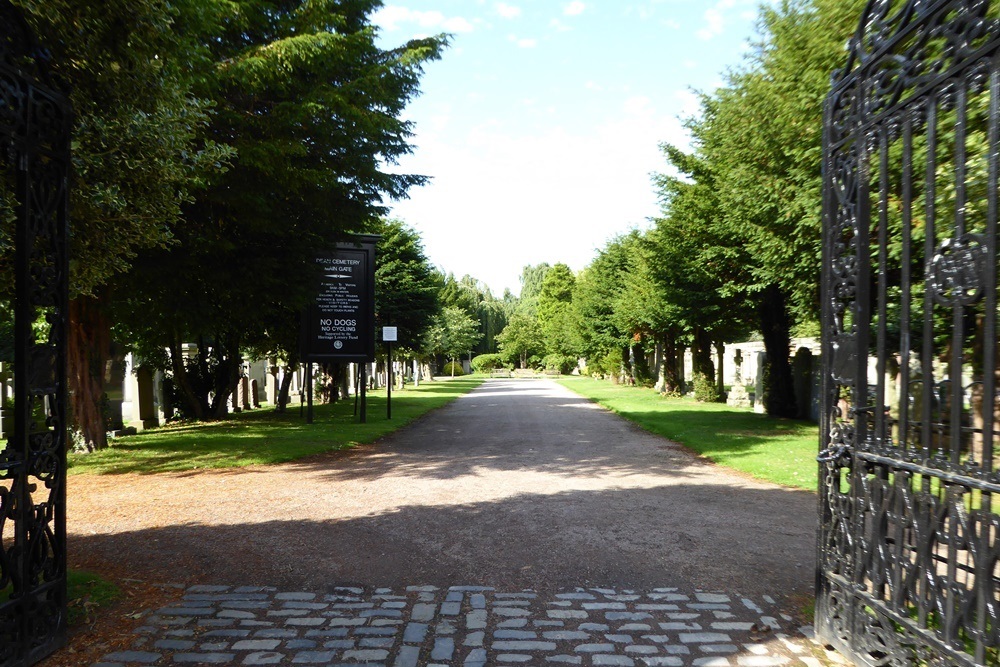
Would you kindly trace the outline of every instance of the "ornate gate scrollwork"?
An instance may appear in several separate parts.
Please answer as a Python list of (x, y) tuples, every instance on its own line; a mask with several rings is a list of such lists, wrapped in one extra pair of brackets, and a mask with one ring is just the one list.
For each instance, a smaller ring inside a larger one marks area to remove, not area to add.
[(1000, 661), (1000, 477), (997, 314), (997, 228), (1000, 167), (1000, 8), (989, 0), (870, 0), (850, 45), (847, 67), (835, 75), (825, 111), (823, 262), (823, 408), (816, 622), (820, 637), (860, 664), (900, 667), (998, 665)]
[(14, 245), (14, 292), (0, 295), (5, 301), (13, 300), (14, 328), (14, 428), (0, 457), (0, 667), (19, 667), (37, 662), (64, 644), (66, 619), (66, 548), (65, 503), (67, 412), (65, 346), (67, 310), (67, 214), (71, 113), (67, 98), (53, 87), (46, 70), (46, 54), (36, 43), (18, 10), (6, 0), (0, 0), (0, 153), (5, 169), (0, 211), (17, 219), (1, 230), (5, 241)]

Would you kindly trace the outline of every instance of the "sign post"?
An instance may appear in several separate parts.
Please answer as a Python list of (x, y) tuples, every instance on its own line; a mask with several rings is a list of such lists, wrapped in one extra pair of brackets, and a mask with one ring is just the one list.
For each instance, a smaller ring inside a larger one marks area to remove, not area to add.
[(391, 421), (391, 395), (393, 384), (393, 375), (392, 342), (397, 341), (397, 327), (393, 326), (385, 326), (383, 329), (383, 340), (386, 344), (387, 350), (387, 419)]
[[(375, 316), (375, 269), (376, 243), (380, 237), (371, 235), (357, 235), (348, 242), (337, 244), (334, 251), (315, 257), (320, 276), (315, 302), (304, 311), (301, 330), (303, 359), (307, 365), (307, 374), (311, 377), (307, 392), (309, 400), (309, 422), (312, 414), (311, 368), (313, 363), (330, 362), (342, 363), (353, 362), (363, 364), (375, 360), (374, 320)], [(365, 372), (361, 373), (361, 422), (366, 423)]]

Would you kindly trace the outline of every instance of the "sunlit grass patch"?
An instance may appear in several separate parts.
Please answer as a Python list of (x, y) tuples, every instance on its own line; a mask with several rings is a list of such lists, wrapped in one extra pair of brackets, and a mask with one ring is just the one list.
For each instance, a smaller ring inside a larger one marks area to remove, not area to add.
[(306, 424), (304, 412), (297, 404), (289, 406), (284, 414), (276, 412), (272, 406), (231, 415), (226, 421), (174, 424), (115, 439), (108, 449), (88, 454), (71, 454), (69, 474), (151, 473), (214, 468), (241, 467), (285, 462), (320, 453), (346, 449), (359, 444), (371, 443), (428, 412), (444, 405), (479, 385), (483, 379), (457, 378), (453, 380), (428, 382), (392, 393), (392, 421), (386, 419), (386, 393), (384, 389), (368, 393), (367, 424), (361, 424), (354, 414), (354, 400), (314, 406), (314, 424)]
[(589, 378), (575, 377), (558, 380), (566, 387), (597, 402), (647, 430), (675, 441), (717, 463), (774, 483), (815, 491), (817, 486), (818, 425), (809, 422), (771, 418), (748, 410), (715, 403), (700, 403), (688, 398), (667, 398), (650, 389), (617, 385)]

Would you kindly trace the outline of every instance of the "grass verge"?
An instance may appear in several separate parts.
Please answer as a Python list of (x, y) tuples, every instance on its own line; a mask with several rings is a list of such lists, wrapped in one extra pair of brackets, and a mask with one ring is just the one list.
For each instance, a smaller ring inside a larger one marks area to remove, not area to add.
[(370, 443), (470, 391), (483, 382), (481, 378), (457, 378), (453, 380), (428, 382), (392, 393), (392, 420), (386, 419), (386, 393), (384, 389), (368, 393), (367, 424), (360, 424), (354, 414), (354, 400), (314, 406), (314, 424), (308, 425), (298, 405), (290, 406), (285, 414), (279, 414), (271, 407), (235, 414), (225, 421), (174, 424), (113, 440), (108, 449), (86, 454), (70, 454), (69, 474), (159, 473), (211, 468), (241, 467), (290, 461), (314, 454), (345, 449), (360, 444)]
[(117, 586), (92, 573), (78, 570), (69, 570), (67, 574), (68, 622), (70, 627), (91, 622), (93, 612), (118, 600), (121, 596), (121, 591)]
[(773, 418), (721, 404), (699, 403), (687, 398), (666, 398), (651, 389), (614, 385), (609, 382), (582, 377), (571, 377), (558, 380), (566, 387), (598, 403), (647, 430), (679, 443), (714, 462), (771, 482), (812, 491), (817, 490), (817, 473), (818, 425), (807, 422)]

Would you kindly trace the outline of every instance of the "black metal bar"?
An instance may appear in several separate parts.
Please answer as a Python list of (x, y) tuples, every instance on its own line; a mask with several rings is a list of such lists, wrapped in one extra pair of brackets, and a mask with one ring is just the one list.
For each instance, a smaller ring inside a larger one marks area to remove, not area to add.
[(883, 444), (892, 435), (888, 433), (887, 416), (883, 407), (885, 403), (885, 383), (887, 348), (886, 341), (887, 329), (888, 253), (889, 197), (889, 128), (883, 128), (879, 135), (879, 192), (878, 267), (878, 290), (877, 301), (878, 323), (876, 338), (876, 353), (877, 357), (876, 370), (876, 388), (875, 405), (879, 408), (874, 412), (875, 428), (875, 440), (878, 445)]
[[(1000, 213), (1000, 23), (994, 3), (977, 0), (869, 0), (850, 45), (847, 69), (837, 73), (824, 109), (822, 314), (824, 411), (821, 436), (816, 632), (859, 664), (952, 664), (963, 667), (995, 663), (1000, 645), (994, 607), (1000, 581), (995, 569), (998, 518), (992, 496), (1000, 491), (1000, 471), (996, 470), (997, 316), (997, 226)], [(888, 363), (896, 353), (900, 361), (898, 422), (885, 412)], [(834, 408), (843, 384), (852, 386), (851, 404), (846, 415)], [(983, 401), (974, 423), (965, 424), (967, 396), (977, 408), (980, 391)], [(875, 357), (878, 377), (868, 391), (867, 356)], [(898, 306), (898, 350), (889, 317)], [(979, 96), (989, 83), (988, 118)], [(870, 217), (878, 206), (877, 239)], [(897, 193), (901, 234), (895, 234)], [(848, 496), (842, 493), (845, 472), (850, 476)], [(917, 161), (926, 168), (922, 178), (915, 173)], [(871, 167), (879, 169), (877, 190)]]
[(366, 362), (359, 363), (360, 369), (360, 380), (361, 396), (360, 419), (361, 424), (367, 423), (367, 373)]
[[(7, 444), (23, 465), (14, 479), (12, 490), (16, 495), (17, 514), (14, 525), (14, 544), (20, 546), (17, 560), (12, 563), (12, 599), (19, 599), (20, 612), (18, 620), (20, 638), (31, 637), (32, 617), (26, 610), (30, 574), (29, 561), (22, 551), (28, 542), (28, 525), (33, 505), (28, 482), (28, 429), (32, 405), (28, 380), (30, 372), (29, 359), (34, 337), (31, 328), (35, 313), (30, 300), (30, 270), (29, 231), (32, 215), (30, 200), (32, 194), (29, 171), (29, 156), (22, 152), (17, 169), (17, 187), (18, 205), (15, 244), (15, 311), (14, 334), (15, 353), (14, 374), (15, 418), (14, 437)], [(27, 126), (30, 133), (30, 119), (26, 119)], [(21, 649), (26, 653), (30, 646), (25, 646)]]
[(306, 424), (312, 424), (314, 420), (313, 403), (314, 396), (313, 395), (314, 388), (313, 371), (314, 371), (312, 362), (306, 361), (306, 371), (305, 375), (307, 403), (306, 414)]
[[(928, 153), (926, 169), (924, 234), (925, 236), (923, 338), (921, 364), (922, 396), (921, 442), (925, 458), (931, 456), (933, 435), (930, 416), (933, 410), (933, 390), (935, 385), (933, 371), (933, 314), (934, 308), (933, 295), (929, 285), (936, 242), (935, 233), (935, 213), (937, 154), (937, 97), (929, 99), (927, 114), (927, 149)], [(929, 492), (929, 480), (924, 481), (928, 485), (924, 490)]]
[(360, 394), (360, 364), (357, 364), (354, 373), (355, 394), (354, 409), (353, 416), (358, 416), (358, 405)]
[(992, 493), (1000, 493), (1000, 485), (977, 478), (945, 471), (938, 469), (868, 452), (862, 452), (858, 454), (858, 458), (863, 461), (938, 479), (946, 483)]
[(387, 414), (387, 419), (391, 421), (391, 397), (393, 381), (393, 371), (392, 348), (391, 342), (387, 342), (387, 375), (388, 379), (387, 388), (387, 402), (386, 406)]
[(912, 240), (913, 186), (913, 121), (912, 114), (908, 114), (904, 122), (903, 132), (902, 215), (901, 283), (902, 298), (900, 320), (900, 353), (899, 432), (898, 440), (901, 446), (909, 448), (909, 405), (910, 383), (911, 333), (910, 335), (912, 286), (911, 282), (912, 256), (911, 244)]

